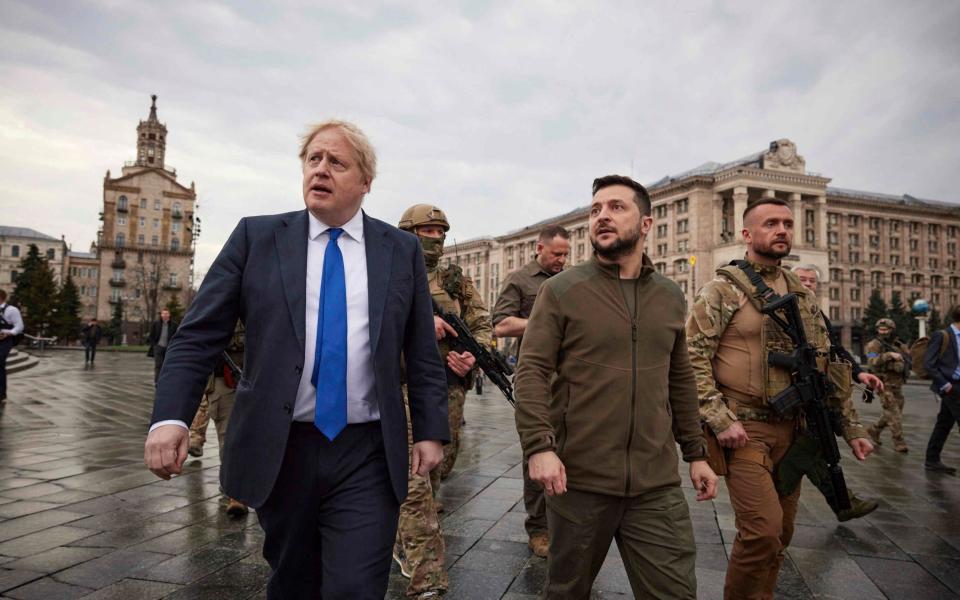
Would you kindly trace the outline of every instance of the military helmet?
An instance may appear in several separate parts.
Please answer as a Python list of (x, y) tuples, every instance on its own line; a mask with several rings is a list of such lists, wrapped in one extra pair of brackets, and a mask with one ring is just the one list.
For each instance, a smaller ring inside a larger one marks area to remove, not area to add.
[(881, 318), (876, 322), (875, 327), (877, 329), (884, 327), (891, 328), (889, 329), (895, 330), (896, 326), (895, 322), (891, 319), (887, 318)]
[(427, 204), (417, 204), (408, 208), (402, 215), (398, 225), (400, 229), (414, 233), (417, 226), (434, 225), (441, 226), (446, 233), (450, 227), (444, 212), (439, 208), (433, 205)]

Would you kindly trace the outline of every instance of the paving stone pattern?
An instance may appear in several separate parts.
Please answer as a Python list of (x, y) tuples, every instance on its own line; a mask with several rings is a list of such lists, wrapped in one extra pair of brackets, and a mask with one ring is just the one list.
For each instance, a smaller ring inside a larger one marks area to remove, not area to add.
[[(259, 553), (263, 538), (254, 513), (241, 520), (226, 517), (218, 488), (218, 457), (212, 426), (203, 458), (188, 460), (184, 475), (165, 482), (157, 479), (142, 466), (142, 447), (152, 403), (152, 361), (145, 356), (100, 352), (95, 369), (84, 370), (81, 352), (48, 352), (37, 368), (11, 376), (8, 402), (0, 408), (0, 597), (18, 599), (161, 599), (266, 598), (264, 587), (269, 569)], [(844, 465), (850, 487), (859, 495), (879, 499), (882, 507), (867, 518), (839, 525), (821, 497), (808, 484), (802, 493), (795, 538), (779, 582), (777, 598), (960, 598), (960, 479), (923, 471), (923, 450), (938, 406), (932, 394), (920, 385), (908, 385), (904, 428), (911, 451), (906, 456), (893, 453), (889, 440), (866, 464), (856, 464), (846, 451)], [(532, 600), (538, 596), (545, 577), (545, 561), (529, 555), (523, 526), (521, 455), (511, 411), (492, 385), (484, 396), (468, 395), (463, 448), (457, 467), (440, 492), (447, 511), (443, 520), (451, 585), (449, 598)], [(698, 546), (697, 569), (700, 599), (721, 598), (724, 573), (734, 532), (734, 517), (725, 488), (716, 501), (699, 505), (685, 480)], [(629, 583), (614, 545), (594, 585), (594, 598), (630, 597)], [(953, 432), (943, 461), (960, 467), (960, 435)], [(387, 598), (402, 598), (406, 583), (394, 567)], [(877, 404), (858, 406), (867, 423), (879, 417)]]

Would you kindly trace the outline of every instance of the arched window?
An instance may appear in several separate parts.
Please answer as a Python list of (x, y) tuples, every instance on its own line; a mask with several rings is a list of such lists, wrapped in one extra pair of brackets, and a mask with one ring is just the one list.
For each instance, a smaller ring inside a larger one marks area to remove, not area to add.
[(118, 200), (118, 204), (117, 206), (118, 210), (126, 211), (128, 208), (128, 200), (126, 196), (121, 195)]
[(115, 239), (115, 245), (118, 247), (123, 247), (125, 244), (125, 235), (122, 233), (117, 233)]

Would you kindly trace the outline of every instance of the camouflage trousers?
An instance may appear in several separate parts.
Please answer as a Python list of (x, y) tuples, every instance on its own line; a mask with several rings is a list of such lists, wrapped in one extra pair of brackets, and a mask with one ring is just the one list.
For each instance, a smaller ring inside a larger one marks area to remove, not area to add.
[(229, 388), (222, 378), (212, 378), (212, 382), (209, 382), (199, 408), (190, 427), (190, 446), (204, 446), (206, 439), (206, 432), (210, 419), (213, 419), (218, 438), (220, 459), (223, 460), (223, 451), (228, 422), (233, 409), (235, 397), (235, 389)]
[(902, 440), (902, 412), (904, 404), (904, 398), (900, 384), (884, 381), (884, 391), (881, 397), (881, 402), (883, 411), (881, 417), (876, 424), (876, 428), (881, 432), (889, 425), (893, 439), (898, 440)]
[(443, 447), (443, 459), (440, 465), (429, 474), (434, 495), (439, 489), (441, 480), (446, 478), (454, 467), (459, 451), (466, 393), (464, 388), (460, 386), (449, 386), (448, 391), (448, 420), (450, 432), (450, 443)]
[[(446, 592), (448, 585), (448, 577), (445, 567), (445, 549), (441, 526), (435, 508), (430, 477), (422, 477), (411, 472), (408, 477), (408, 496), (400, 508), (396, 543), (402, 550), (405, 571), (411, 575), (406, 592), (406, 596), (413, 597), (428, 591)], [(407, 416), (408, 447), (412, 449), (413, 442), (412, 429), (405, 389), (404, 399)], [(434, 471), (439, 471), (439, 465)]]

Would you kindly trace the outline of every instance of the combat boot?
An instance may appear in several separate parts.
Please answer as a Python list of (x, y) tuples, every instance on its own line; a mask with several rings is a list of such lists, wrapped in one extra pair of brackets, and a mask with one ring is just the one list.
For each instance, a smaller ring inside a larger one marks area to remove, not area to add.
[(875, 425), (871, 425), (867, 428), (867, 432), (873, 444), (878, 447), (882, 445), (880, 438), (880, 431)]
[(836, 513), (838, 521), (843, 522), (853, 519), (864, 517), (878, 508), (878, 502), (871, 499), (860, 499), (848, 491), (851, 506), (849, 509), (841, 510)]
[(202, 443), (197, 443), (191, 442), (188, 448), (188, 455), (195, 457), (201, 457), (203, 454), (203, 447)]
[(227, 514), (233, 517), (239, 517), (247, 515), (249, 511), (247, 506), (241, 502), (232, 498), (228, 498), (228, 503), (226, 509)]
[(528, 543), (528, 546), (535, 556), (546, 558), (549, 552), (549, 540), (547, 534), (543, 533), (537, 533), (530, 536)]
[(899, 453), (908, 453), (908, 447), (903, 438), (894, 439), (894, 450)]

